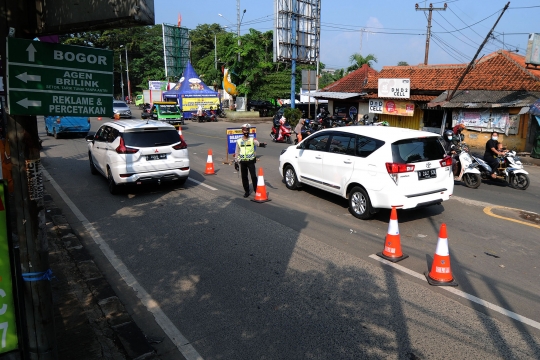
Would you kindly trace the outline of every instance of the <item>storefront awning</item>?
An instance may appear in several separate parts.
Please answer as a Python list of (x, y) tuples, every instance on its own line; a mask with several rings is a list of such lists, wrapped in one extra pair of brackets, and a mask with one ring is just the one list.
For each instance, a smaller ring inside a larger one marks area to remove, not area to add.
[(319, 98), (330, 99), (347, 99), (360, 96), (366, 95), (366, 93), (358, 93), (338, 92), (312, 92), (310, 95), (313, 97)]

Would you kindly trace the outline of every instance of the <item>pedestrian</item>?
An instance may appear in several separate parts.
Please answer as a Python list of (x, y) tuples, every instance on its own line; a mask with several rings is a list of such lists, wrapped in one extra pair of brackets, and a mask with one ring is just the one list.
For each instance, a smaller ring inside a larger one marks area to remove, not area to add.
[(242, 125), (242, 132), (243, 136), (236, 141), (235, 158), (235, 168), (237, 172), (240, 169), (243, 187), (245, 192), (244, 194), (244, 198), (248, 197), (250, 193), (249, 189), (248, 170), (251, 177), (254, 192), (256, 191), (257, 185), (257, 178), (255, 165), (256, 161), (255, 146), (266, 147), (267, 143), (261, 143), (254, 138), (249, 136), (251, 126), (247, 123)]

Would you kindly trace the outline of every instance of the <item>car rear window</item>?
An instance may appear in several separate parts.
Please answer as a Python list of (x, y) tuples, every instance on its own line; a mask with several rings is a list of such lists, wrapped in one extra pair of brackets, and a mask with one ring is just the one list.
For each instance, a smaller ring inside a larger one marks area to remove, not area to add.
[(123, 103), (113, 103), (113, 107), (122, 108), (126, 108), (128, 107), (127, 104)]
[(173, 129), (169, 130), (152, 130), (132, 132), (127, 132), (122, 134), (126, 146), (139, 147), (144, 147), (163, 146), (170, 145), (178, 143), (180, 139), (177, 131)]
[(445, 154), (444, 148), (442, 146), (437, 137), (428, 137), (424, 138), (415, 138), (397, 141), (391, 145), (393, 160), (394, 163), (413, 163), (427, 161), (440, 160), (444, 158)]

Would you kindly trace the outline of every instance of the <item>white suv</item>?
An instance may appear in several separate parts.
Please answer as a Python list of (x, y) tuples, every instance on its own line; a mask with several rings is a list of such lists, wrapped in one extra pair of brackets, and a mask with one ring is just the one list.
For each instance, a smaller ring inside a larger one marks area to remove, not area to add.
[(449, 199), (453, 192), (454, 182), (451, 170), (452, 162), (451, 158), (446, 156), (438, 134), (407, 129), (377, 126), (356, 126), (321, 130), (304, 139), (299, 145), (291, 146), (283, 150), (280, 159), (279, 170), (288, 189), (296, 189), (304, 183), (341, 196), (349, 200), (349, 210), (356, 218), (367, 219), (380, 208), (396, 208), (407, 209), (436, 204)]
[(119, 185), (133, 184), (138, 185), (151, 182), (159, 183), (174, 180), (183, 185), (189, 176), (190, 166), (187, 145), (173, 126), (159, 121), (133, 120), (126, 120), (105, 123), (101, 126), (95, 134), (87, 136), (90, 169), (92, 174), (102, 173), (108, 180), (109, 191), (113, 194), (117, 193)]

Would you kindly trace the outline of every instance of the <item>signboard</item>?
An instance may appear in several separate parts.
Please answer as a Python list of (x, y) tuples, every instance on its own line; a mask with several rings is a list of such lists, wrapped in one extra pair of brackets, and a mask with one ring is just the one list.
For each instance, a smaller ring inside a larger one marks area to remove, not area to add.
[(149, 90), (167, 90), (168, 84), (168, 82), (166, 81), (149, 81)]
[(219, 106), (219, 97), (190, 97), (182, 95), (182, 111), (186, 112), (189, 111), (197, 111), (199, 105), (201, 105), (204, 110), (209, 109), (211, 105), (216, 110)]
[(410, 79), (388, 79), (378, 78), (378, 97), (387, 98), (399, 98), (408, 99), (410, 96)]
[(525, 59), (525, 64), (540, 65), (540, 34), (534, 33), (530, 33), (529, 37), (526, 54)]
[(508, 112), (502, 111), (479, 110), (477, 111), (472, 110), (466, 111), (460, 110), (456, 115), (454, 119), (456, 124), (460, 124), (463, 123), (467, 129), (473, 130), (494, 131), (508, 134), (517, 134), (518, 132), (519, 121), (518, 117), (510, 116)]
[(369, 112), (372, 113), (392, 115), (403, 116), (413, 116), (415, 106), (413, 102), (409, 102), (393, 100), (388, 100), (374, 99), (369, 101)]
[[(235, 153), (236, 145), (236, 141), (243, 136), (242, 129), (240, 128), (228, 128), (227, 127), (226, 132), (228, 147), (228, 154), (233, 154)], [(251, 126), (250, 131), (250, 137), (255, 138), (256, 138), (256, 128)]]
[(6, 201), (7, 187), (4, 182), (0, 181), (0, 353), (5, 353), (14, 350), (18, 348), (18, 337), (16, 323), (16, 313), (14, 305), (11, 259), (10, 256), (11, 250), (9, 246), (9, 242), (7, 226), (7, 210)]
[(357, 113), (357, 108), (353, 106), (352, 105), (349, 109), (349, 116), (351, 119), (355, 119), (358, 112)]
[(112, 116), (113, 86), (113, 51), (97, 49), (87, 47), (69, 46), (15, 38), (8, 38), (7, 73), (7, 88), (10, 114), (15, 115), (62, 115), (85, 116)]

